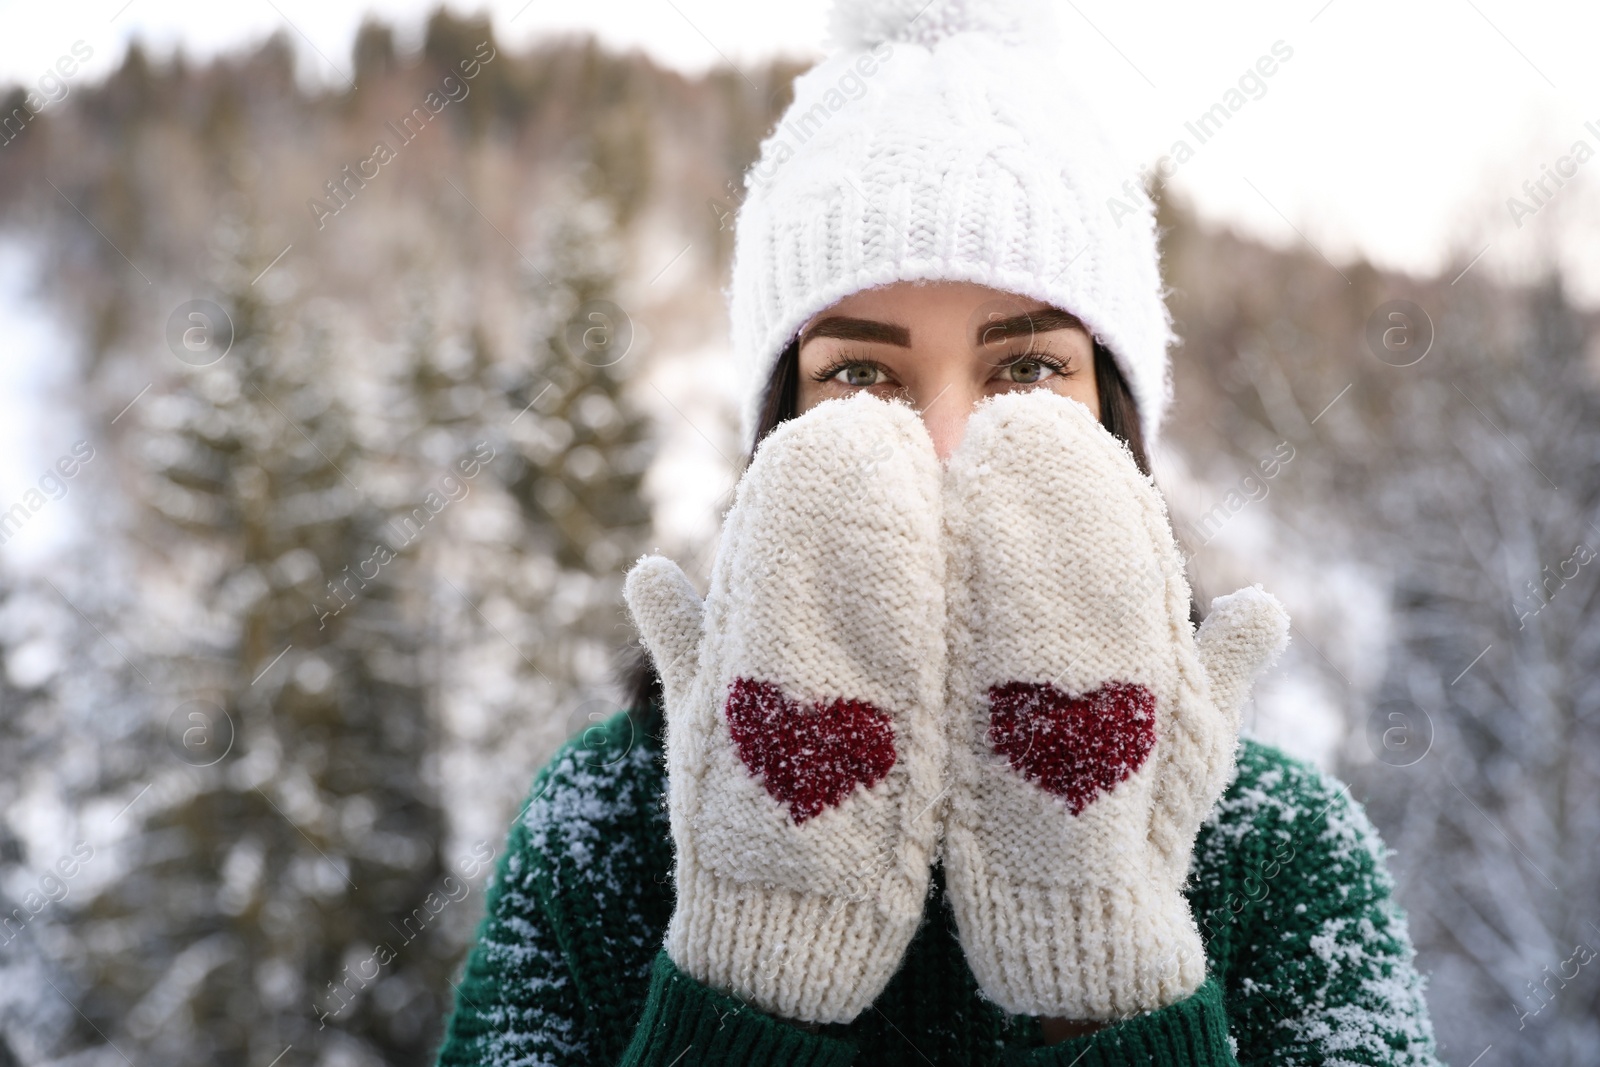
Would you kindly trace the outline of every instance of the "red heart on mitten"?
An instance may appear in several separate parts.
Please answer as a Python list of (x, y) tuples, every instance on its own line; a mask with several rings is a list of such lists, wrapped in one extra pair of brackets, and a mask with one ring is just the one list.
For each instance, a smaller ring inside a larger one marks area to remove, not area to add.
[(886, 775), (896, 760), (893, 729), (888, 716), (868, 702), (838, 698), (825, 705), (815, 702), (809, 710), (785, 696), (776, 685), (740, 678), (733, 681), (725, 706), (731, 736), (740, 759), (776, 800), (787, 805), (797, 825), (844, 800), (859, 785), (869, 788)]
[(988, 695), (991, 711), (989, 741), (996, 751), (1005, 756), (1012, 767), (1050, 793), (1065, 798), (1074, 816), (1136, 771), (1143, 764), (1155, 742), (1155, 697), (1148, 688), (1135, 683), (1111, 681), (1081, 696), (1072, 698), (1051, 684), (1012, 682), (990, 688)]

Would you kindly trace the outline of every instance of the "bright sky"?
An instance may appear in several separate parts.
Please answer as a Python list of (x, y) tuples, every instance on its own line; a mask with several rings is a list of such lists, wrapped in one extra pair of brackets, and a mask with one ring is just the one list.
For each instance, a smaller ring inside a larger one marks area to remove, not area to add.
[[(1286, 245), (1306, 240), (1339, 265), (1361, 251), (1386, 266), (1423, 271), (1466, 267), (1511, 277), (1551, 249), (1573, 270), (1579, 297), (1600, 305), (1600, 157), (1584, 163), (1531, 217), (1513, 219), (1506, 201), (1581, 140), (1600, 154), (1600, 66), (1590, 53), (1600, 36), (1600, 4), (1543, 0), (1302, 0), (1216, 4), (1055, 0), (1077, 48), (1062, 76), (1091, 83), (1123, 132), (1130, 157), (1152, 162), (1279, 40), (1293, 52), (1254, 98), (1178, 172), (1175, 181), (1209, 216)], [(195, 57), (237, 47), (286, 25), (303, 48), (304, 76), (337, 84), (348, 74), (350, 43), (364, 13), (376, 12), (414, 41), (432, 0), (92, 0), (0, 0), (0, 79), (33, 83), (80, 39), (94, 52), (78, 79), (103, 76), (135, 34), (163, 52), (179, 45)], [(496, 0), (455, 10), (491, 12), (502, 40), (515, 44), (563, 31), (592, 31), (613, 47), (643, 49), (663, 63), (694, 72), (727, 59), (747, 63), (775, 54), (818, 56), (824, 44), (827, 0), (752, 5), (746, 0)]]

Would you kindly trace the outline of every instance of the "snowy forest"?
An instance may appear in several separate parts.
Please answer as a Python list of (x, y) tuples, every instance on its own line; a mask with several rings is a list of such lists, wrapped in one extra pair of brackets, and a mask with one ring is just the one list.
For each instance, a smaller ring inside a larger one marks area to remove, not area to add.
[[(131, 50), (108, 81), (74, 86), (0, 142), (0, 362), (13, 363), (20, 330), (53, 336), (51, 365), (5, 372), (8, 466), (22, 470), (0, 515), (0, 1065), (423, 1065), (431, 1062), (503, 838), (543, 760), (621, 708), (618, 667), (633, 651), (620, 577), (642, 551), (662, 549), (702, 580), (741, 460), (723, 300), (742, 173), (785, 104), (797, 64), (686, 76), (576, 38), (509, 50), (487, 22), (439, 12), (413, 54), (380, 22), (358, 34), (346, 87), (307, 89), (287, 35), (205, 65)], [(1156, 462), (1200, 601), (1256, 581), (1277, 593), (1295, 621), (1289, 654), (1260, 684), (1246, 727), (1345, 779), (1385, 837), (1445, 1060), (1462, 1065), (1593, 1063), (1599, 1036), (1600, 925), (1600, 315), (1572, 304), (1557, 272), (1514, 286), (1460, 263), (1430, 279), (1326, 260), (1306, 245), (1273, 247), (1203, 223), (1180, 197), (1157, 189), (1175, 329), (1176, 408)], [(5, 116), (24, 106), (21, 88), (0, 91)]]

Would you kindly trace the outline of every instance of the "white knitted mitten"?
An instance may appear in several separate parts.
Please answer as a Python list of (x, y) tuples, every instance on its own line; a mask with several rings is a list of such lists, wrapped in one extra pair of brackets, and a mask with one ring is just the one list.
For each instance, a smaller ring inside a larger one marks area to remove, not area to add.
[(1206, 962), (1198, 930), (1182, 893), (1195, 836), (1230, 777), (1242, 704), (1255, 677), (1286, 645), (1288, 617), (1274, 597), (1255, 586), (1218, 598), (1197, 634), (1189, 621), (1190, 593), (1159, 490), (1138, 469), (1130, 452), (1077, 401), (1038, 389), (994, 398), (976, 409), (946, 472), (951, 796), (944, 859), (961, 941), (974, 975), (989, 998), (1011, 1013), (1106, 1021), (1161, 1007), (1188, 995), (1203, 982)]
[(687, 974), (776, 1015), (811, 1022), (848, 1022), (868, 1006), (893, 976), (921, 918), (938, 831), (938, 814), (929, 810), (943, 785), (946, 739), (940, 722), (945, 677), (944, 592), (940, 515), (941, 474), (931, 441), (913, 409), (864, 394), (820, 405), (777, 429), (763, 442), (741, 482), (724, 525), (704, 604), (676, 565), (660, 557), (645, 557), (628, 574), (624, 596), (665, 684), (669, 814), (676, 855), (676, 905), (665, 940), (669, 956)]

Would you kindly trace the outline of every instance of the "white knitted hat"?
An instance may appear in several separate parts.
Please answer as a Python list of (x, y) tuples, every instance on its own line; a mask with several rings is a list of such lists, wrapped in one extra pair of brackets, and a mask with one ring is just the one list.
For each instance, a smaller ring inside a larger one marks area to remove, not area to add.
[(795, 81), (795, 98), (745, 178), (746, 197), (738, 213), (730, 297), (733, 347), (743, 375), (743, 434), (751, 445), (764, 387), (779, 354), (808, 319), (853, 292), (899, 281), (958, 279), (1037, 299), (1075, 314), (1112, 351), (1139, 407), (1146, 444), (1152, 449), (1171, 394), (1166, 348), (1173, 338), (1159, 272), (1153, 203), (1115, 155), (1090, 106), (1064, 84), (1061, 73), (1071, 58), (1043, 0), (836, 0), (832, 16), (834, 53)]

